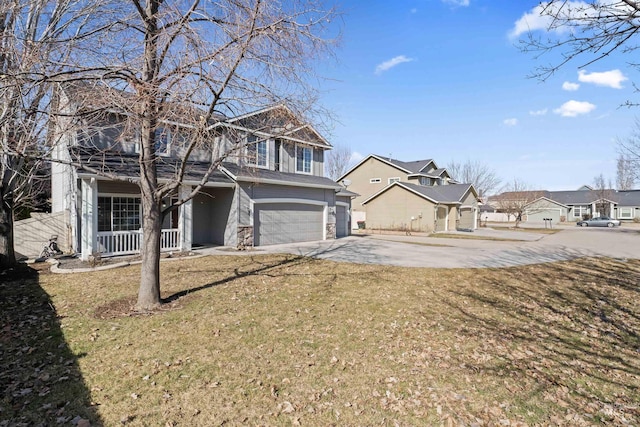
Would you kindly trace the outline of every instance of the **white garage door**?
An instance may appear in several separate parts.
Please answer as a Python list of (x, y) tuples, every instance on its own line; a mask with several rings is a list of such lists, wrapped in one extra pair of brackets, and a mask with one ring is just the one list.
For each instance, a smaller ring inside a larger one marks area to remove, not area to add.
[(560, 222), (560, 209), (541, 209), (539, 210), (534, 210), (527, 212), (527, 221), (532, 222), (543, 222), (545, 218), (551, 218), (553, 222)]
[(254, 246), (264, 245), (320, 240), (323, 240), (323, 205), (308, 205), (296, 203), (275, 203), (271, 204), (254, 204)]
[(348, 235), (348, 220), (347, 207), (338, 205), (336, 208), (336, 238), (345, 237)]

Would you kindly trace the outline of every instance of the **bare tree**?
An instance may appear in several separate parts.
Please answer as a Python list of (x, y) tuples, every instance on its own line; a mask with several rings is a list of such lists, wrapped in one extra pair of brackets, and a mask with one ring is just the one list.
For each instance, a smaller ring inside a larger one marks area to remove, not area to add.
[(517, 179), (514, 179), (503, 187), (501, 193), (492, 197), (492, 201), (496, 206), (499, 212), (503, 212), (508, 216), (514, 216), (516, 223), (516, 227), (518, 227), (523, 218), (528, 205), (537, 199), (543, 196), (543, 192), (531, 190), (529, 185)]
[(539, 56), (554, 50), (562, 51), (561, 59), (554, 63), (537, 67), (534, 76), (545, 80), (571, 61), (580, 60), (579, 67), (585, 67), (609, 56), (616, 51), (626, 54), (630, 54), (640, 47), (635, 40), (639, 30), (638, 19), (640, 12), (640, 3), (628, 0), (604, 1), (584, 1), (550, 0), (541, 3), (533, 9), (532, 13), (536, 21), (546, 22), (546, 33), (543, 37), (529, 30), (528, 37), (519, 41), (520, 50), (535, 53)]
[(594, 186), (593, 192), (596, 199), (596, 209), (599, 214), (605, 216), (611, 216), (611, 202), (615, 195), (615, 191), (613, 188), (611, 180), (607, 181), (602, 173), (595, 177), (593, 182)]
[(633, 189), (636, 179), (636, 170), (634, 166), (634, 161), (627, 156), (620, 154), (617, 160), (616, 167), (616, 186), (617, 190), (629, 190)]
[(43, 160), (47, 152), (46, 136), (49, 104), (51, 99), (51, 85), (47, 83), (46, 78), (58, 75), (65, 68), (64, 64), (76, 44), (87, 34), (96, 30), (92, 16), (98, 16), (97, 7), (89, 2), (69, 0), (41, 1), (29, 0), (8, 0), (0, 3), (0, 270), (15, 265), (13, 234), (14, 210), (28, 204), (40, 180), (34, 178), (43, 165)]
[(479, 161), (466, 160), (463, 164), (452, 160), (446, 167), (453, 179), (459, 182), (473, 184), (478, 192), (480, 197), (485, 197), (500, 185), (501, 180), (494, 171), (487, 165)]
[[(309, 113), (315, 104), (315, 90), (310, 84), (314, 61), (329, 57), (334, 40), (326, 36), (326, 30), (336, 11), (325, 10), (317, 0), (294, 0), (286, 2), (273, 2), (261, 0), (194, 0), (188, 1), (129, 0), (114, 3), (107, 14), (115, 26), (108, 32), (100, 33), (92, 56), (70, 65), (85, 81), (93, 81), (88, 89), (76, 91), (76, 98), (85, 98), (81, 113), (104, 121), (115, 108), (122, 123), (122, 140), (134, 137), (139, 141), (138, 174), (128, 180), (140, 187), (142, 211), (142, 266), (137, 308), (141, 310), (154, 309), (160, 305), (160, 240), (163, 215), (194, 197), (225, 158), (240, 155), (242, 146), (240, 135), (233, 136), (233, 124), (226, 118), (240, 115), (245, 112), (284, 102), (298, 114)], [(170, 180), (159, 182), (158, 165), (165, 162), (158, 150), (168, 126), (183, 130), (179, 156), (170, 166), (175, 172)], [(209, 165), (188, 194), (178, 192), (188, 172), (192, 173), (189, 161), (198, 150), (209, 150)], [(68, 161), (77, 167), (115, 179), (124, 179), (106, 167), (94, 168), (78, 156)], [(170, 194), (178, 200), (164, 209), (162, 203)], [(59, 127), (69, 112), (63, 109), (58, 119)], [(224, 145), (215, 145), (224, 133), (225, 139)]]
[(351, 166), (352, 151), (347, 145), (335, 145), (331, 151), (327, 155), (325, 162), (325, 166), (326, 176), (334, 180), (337, 180), (347, 172)]

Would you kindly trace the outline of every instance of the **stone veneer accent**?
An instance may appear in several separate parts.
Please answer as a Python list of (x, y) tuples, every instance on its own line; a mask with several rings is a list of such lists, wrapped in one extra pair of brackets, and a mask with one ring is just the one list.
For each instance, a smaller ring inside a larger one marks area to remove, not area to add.
[(253, 247), (253, 226), (239, 226), (238, 229), (237, 242), (238, 240), (237, 249), (240, 250), (244, 250), (248, 248)]
[(326, 239), (328, 240), (332, 239), (336, 239), (336, 224), (334, 223), (327, 223), (326, 228)]

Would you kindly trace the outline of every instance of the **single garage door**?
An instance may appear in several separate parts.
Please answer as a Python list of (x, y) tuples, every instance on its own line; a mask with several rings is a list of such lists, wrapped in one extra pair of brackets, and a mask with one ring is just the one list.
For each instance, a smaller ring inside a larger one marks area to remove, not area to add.
[(545, 218), (551, 218), (555, 222), (560, 222), (560, 209), (537, 209), (526, 212), (527, 216), (527, 222), (543, 222)]
[(275, 203), (273, 204), (254, 204), (254, 242), (255, 246), (308, 241), (323, 240), (323, 205), (310, 205), (294, 203)]
[(338, 205), (336, 208), (336, 238), (346, 237), (348, 234), (348, 220), (347, 207)]
[(460, 217), (458, 227), (462, 229), (475, 229), (474, 218), (474, 212), (473, 208), (462, 208), (460, 211)]

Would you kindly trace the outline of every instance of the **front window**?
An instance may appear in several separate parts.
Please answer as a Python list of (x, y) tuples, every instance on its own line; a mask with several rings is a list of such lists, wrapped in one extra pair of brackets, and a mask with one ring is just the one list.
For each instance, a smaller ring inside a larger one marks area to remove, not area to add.
[(618, 213), (618, 217), (621, 219), (632, 219), (633, 217), (633, 208), (619, 208)]
[(246, 149), (247, 155), (247, 162), (248, 164), (260, 167), (267, 167), (267, 141), (263, 139), (260, 140), (257, 136), (253, 135), (249, 135), (247, 138), (247, 145)]
[(140, 198), (134, 197), (98, 197), (98, 231), (125, 231), (138, 230), (141, 226), (140, 203)]
[(588, 206), (574, 206), (573, 210), (573, 214), (574, 218), (582, 218), (583, 216), (588, 214)]
[(160, 127), (155, 130), (155, 141), (154, 139), (155, 146), (155, 150), (156, 154), (161, 155), (165, 155), (169, 154), (169, 146), (171, 137), (169, 129)]
[(296, 172), (311, 174), (312, 154), (312, 148), (303, 146), (296, 146)]

